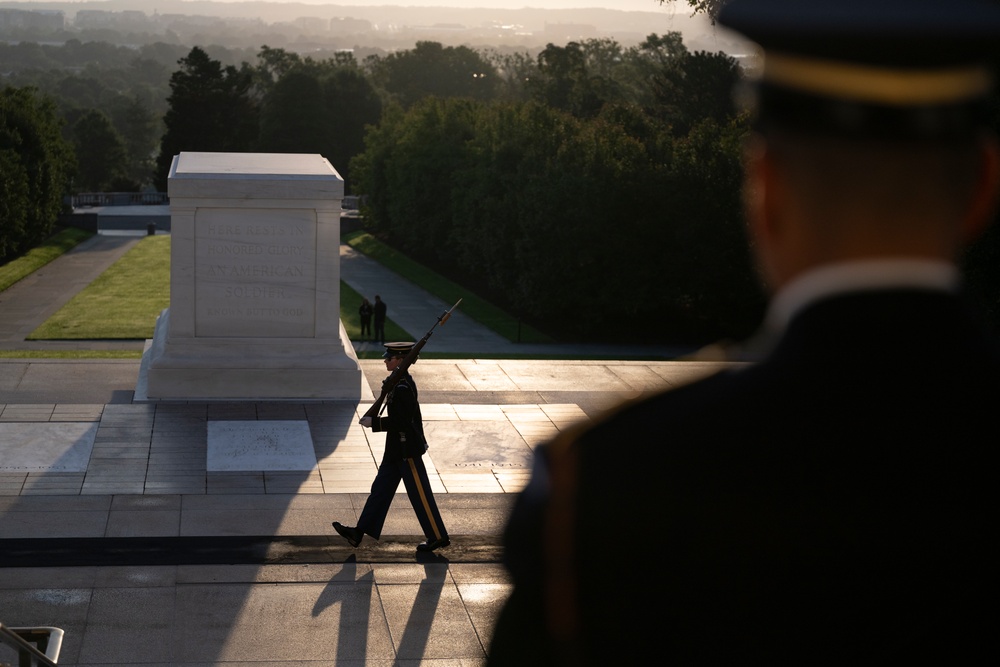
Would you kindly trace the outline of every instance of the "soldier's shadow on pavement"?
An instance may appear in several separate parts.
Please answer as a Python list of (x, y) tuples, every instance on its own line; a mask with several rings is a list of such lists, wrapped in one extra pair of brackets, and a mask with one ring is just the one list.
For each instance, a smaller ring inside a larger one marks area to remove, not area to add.
[(312, 612), (313, 617), (318, 617), (324, 610), (339, 604), (340, 608), (337, 647), (335, 664), (341, 664), (350, 660), (364, 660), (367, 652), (367, 643), (373, 591), (375, 585), (373, 572), (369, 566), (358, 567), (356, 556), (352, 554), (344, 563), (340, 572), (332, 578), (315, 602)]
[[(311, 613), (315, 618), (329, 608), (340, 604), (336, 665), (351, 660), (364, 660), (367, 656), (367, 642), (375, 582), (374, 572), (365, 565), (359, 567), (353, 554), (345, 562), (340, 572), (332, 578), (315, 603)], [(417, 592), (399, 640), (395, 647), (396, 660), (417, 660), (423, 658), (427, 651), (431, 630), (448, 574), (447, 559), (430, 554), (423, 558), (425, 578), (417, 585)], [(393, 624), (390, 610), (385, 610), (391, 636)]]
[(430, 633), (447, 576), (447, 568), (439, 561), (424, 563), (425, 579), (418, 585), (418, 590), (401, 638), (397, 647), (397, 659), (402, 660), (418, 660), (424, 657), (430, 637)]

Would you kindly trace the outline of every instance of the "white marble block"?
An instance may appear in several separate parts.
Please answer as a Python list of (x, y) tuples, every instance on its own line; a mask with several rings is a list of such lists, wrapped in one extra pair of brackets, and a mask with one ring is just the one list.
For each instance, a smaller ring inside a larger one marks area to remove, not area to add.
[(171, 217), (171, 304), (158, 319), (154, 335), (144, 355), (136, 399), (358, 399), (367, 391), (358, 361), (339, 318), (339, 243), (343, 181), (328, 160), (317, 154), (181, 153), (174, 158), (168, 180)]

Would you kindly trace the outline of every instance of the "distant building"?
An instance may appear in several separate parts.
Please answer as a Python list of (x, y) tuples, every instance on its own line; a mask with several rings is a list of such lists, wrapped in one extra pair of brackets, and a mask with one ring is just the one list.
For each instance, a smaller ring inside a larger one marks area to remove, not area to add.
[(372, 22), (364, 19), (356, 19), (348, 17), (333, 17), (329, 23), (329, 30), (332, 35), (348, 35), (363, 34), (372, 32), (374, 28)]
[(0, 29), (13, 28), (28, 28), (61, 29), (65, 27), (65, 16), (62, 11), (54, 10), (28, 10), (0, 8)]
[(578, 41), (592, 39), (599, 37), (599, 31), (594, 25), (562, 23), (546, 23), (544, 27), (543, 33), (545, 40), (551, 43), (560, 44), (572, 41)]
[(225, 27), (230, 20), (222, 17), (179, 14), (159, 14), (159, 23), (172, 27), (179, 26), (205, 28), (220, 28)]
[(468, 32), (468, 28), (464, 25), (451, 23), (437, 23), (432, 25), (407, 25), (403, 29), (415, 32), (425, 32), (439, 34), (451, 34)]
[(303, 16), (294, 19), (290, 23), (305, 34), (317, 34), (327, 32), (328, 28), (328, 20), (318, 17)]
[(142, 10), (133, 10), (111, 11), (105, 10), (77, 10), (73, 24), (80, 29), (107, 29), (126, 30), (147, 29), (153, 24), (153, 20)]
[(146, 13), (140, 10), (122, 10), (118, 20), (118, 26), (123, 28), (142, 27), (144, 28), (149, 26), (151, 22)]
[(104, 10), (87, 10), (78, 10), (75, 15), (74, 24), (77, 28), (83, 29), (110, 28), (115, 26), (117, 22), (117, 18), (115, 12)]

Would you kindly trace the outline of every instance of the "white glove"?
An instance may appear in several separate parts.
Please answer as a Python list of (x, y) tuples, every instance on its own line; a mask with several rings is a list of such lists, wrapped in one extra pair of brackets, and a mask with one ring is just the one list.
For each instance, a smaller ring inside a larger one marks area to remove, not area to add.
[(372, 418), (369, 416), (364, 416), (358, 421), (362, 426), (366, 428), (372, 428)]

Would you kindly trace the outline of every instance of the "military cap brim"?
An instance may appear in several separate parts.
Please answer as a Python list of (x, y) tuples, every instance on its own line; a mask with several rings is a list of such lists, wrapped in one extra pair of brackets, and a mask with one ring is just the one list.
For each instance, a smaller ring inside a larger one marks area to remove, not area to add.
[(389, 342), (382, 345), (386, 348), (383, 354), (384, 359), (401, 356), (406, 356), (412, 349), (415, 343), (411, 342)]
[(967, 132), (983, 123), (983, 102), (994, 87), (994, 72), (1000, 50), (1000, 4), (983, 0), (731, 0), (721, 9), (717, 22), (757, 43), (764, 50), (764, 65), (755, 82), (759, 120), (820, 130), (884, 136), (950, 136)]

